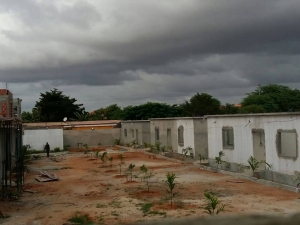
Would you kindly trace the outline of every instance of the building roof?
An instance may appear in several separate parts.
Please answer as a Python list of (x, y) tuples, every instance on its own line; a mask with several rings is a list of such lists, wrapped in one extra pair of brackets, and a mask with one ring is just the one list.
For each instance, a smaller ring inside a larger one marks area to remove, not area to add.
[(121, 123), (146, 123), (151, 121), (149, 120), (124, 120), (126, 121), (121, 121)]
[(205, 117), (171, 117), (169, 118), (151, 118), (148, 120), (178, 120), (193, 119), (205, 119)]
[(231, 117), (253, 117), (270, 116), (300, 116), (300, 112), (283, 112), (279, 113), (262, 113), (246, 114), (232, 114), (216, 115), (208, 115), (204, 117), (208, 118), (214, 118)]
[(46, 122), (28, 123), (23, 123), (23, 127), (26, 128), (37, 128), (42, 127), (55, 128), (62, 128), (66, 126), (74, 126), (78, 127), (83, 126), (98, 126), (102, 125), (102, 126), (106, 125), (110, 125), (114, 126), (120, 123), (120, 121), (118, 120), (97, 120), (95, 121), (75, 121), (57, 122)]

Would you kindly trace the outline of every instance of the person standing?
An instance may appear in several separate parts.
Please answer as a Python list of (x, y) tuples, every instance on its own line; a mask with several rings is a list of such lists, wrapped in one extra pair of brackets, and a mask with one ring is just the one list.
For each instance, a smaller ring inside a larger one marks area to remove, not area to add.
[(48, 157), (49, 157), (50, 147), (50, 146), (47, 141), (46, 144), (44, 148), (46, 150), (47, 156)]

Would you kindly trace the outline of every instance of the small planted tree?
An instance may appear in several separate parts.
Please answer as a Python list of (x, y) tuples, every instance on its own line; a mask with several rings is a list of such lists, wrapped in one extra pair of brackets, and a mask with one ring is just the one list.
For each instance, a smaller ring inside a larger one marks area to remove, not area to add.
[(258, 169), (260, 162), (259, 162), (252, 156), (250, 156), (247, 162), (248, 162), (249, 165), (253, 173), (256, 169)]
[(175, 180), (177, 178), (175, 174), (173, 173), (168, 173), (166, 176), (167, 180), (164, 181), (167, 186), (167, 189), (166, 190), (170, 198), (170, 200), (171, 208), (173, 205), (173, 198), (177, 196), (179, 193), (174, 191), (176, 185)]
[(222, 159), (225, 155), (226, 154), (222, 151), (219, 151), (219, 153), (218, 157), (215, 157), (215, 159), (217, 166), (217, 170), (220, 164), (221, 165), (223, 161)]
[(107, 152), (103, 152), (103, 153), (100, 158), (104, 165), (106, 165), (106, 164), (108, 160)]
[(115, 145), (120, 145), (121, 141), (120, 139), (115, 139), (114, 142)]
[(120, 155), (119, 153), (118, 158), (120, 161), (118, 165), (119, 165), (120, 173), (121, 176), (122, 168), (125, 164), (123, 155), (121, 153)]
[(208, 193), (204, 193), (205, 198), (205, 206), (204, 208), (206, 213), (212, 215), (218, 214), (223, 211), (224, 211), (225, 207), (225, 205), (220, 203), (220, 200), (219, 202), (218, 197), (211, 193), (207, 192)]
[(113, 164), (113, 161), (114, 159), (111, 155), (110, 157), (108, 157), (109, 162), (110, 160), (110, 165), (112, 168)]
[(100, 151), (98, 150), (95, 152), (94, 153), (96, 158), (98, 158), (100, 154), (99, 155)]
[(85, 149), (84, 154), (88, 154), (90, 152), (88, 144), (83, 144), (83, 146)]
[(148, 193), (150, 190), (150, 182), (149, 182), (152, 176), (153, 177), (154, 175), (152, 171), (148, 171), (150, 170), (143, 164), (140, 168), (141, 173), (142, 171), (142, 176), (141, 180), (145, 182), (146, 182)]
[[(136, 165), (131, 163), (128, 167), (127, 169), (128, 177), (129, 175), (132, 182), (133, 175), (133, 171), (135, 167), (135, 166)], [(128, 181), (128, 178), (127, 179)]]

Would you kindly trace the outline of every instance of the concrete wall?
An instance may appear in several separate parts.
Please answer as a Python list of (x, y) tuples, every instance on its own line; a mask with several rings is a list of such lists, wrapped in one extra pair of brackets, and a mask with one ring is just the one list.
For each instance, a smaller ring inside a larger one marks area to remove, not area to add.
[(63, 133), (63, 137), (64, 145), (68, 145), (71, 147), (78, 147), (78, 143), (87, 144), (90, 146), (97, 146), (99, 142), (102, 145), (113, 145), (115, 139), (120, 139), (120, 133), (121, 129), (119, 128), (111, 128), (113, 129), (92, 130), (64, 130)]
[[(193, 149), (192, 152), (195, 156), (201, 154), (207, 157), (208, 155), (207, 123), (205, 119), (201, 118), (173, 118), (171, 119), (154, 119), (150, 120), (151, 144), (155, 144), (155, 128), (159, 129), (160, 138), (161, 146), (167, 146), (167, 130), (170, 129), (171, 131), (171, 145), (175, 153), (182, 154), (182, 150), (190, 147)], [(181, 125), (184, 131), (183, 132), (183, 137), (184, 141), (182, 147), (178, 142), (178, 129)]]
[[(155, 145), (156, 142), (155, 137), (155, 128), (158, 128), (159, 130), (159, 141), (161, 144), (161, 146), (165, 146), (168, 147), (172, 147), (173, 151), (176, 152), (178, 151), (178, 146), (177, 127), (177, 123), (175, 119), (164, 119), (166, 120), (160, 119), (153, 119), (155, 120), (150, 120), (150, 124), (151, 144), (154, 145)], [(168, 146), (167, 135), (167, 130), (169, 129), (171, 130), (170, 141), (169, 146)]]
[[(178, 135), (178, 128), (181, 126), (183, 126), (184, 131), (183, 135), (184, 139), (184, 144), (183, 146), (179, 146), (179, 144), (177, 141), (177, 153), (178, 153), (182, 154), (182, 150), (187, 148), (190, 147), (192, 148), (192, 152), (189, 152), (194, 154), (192, 155), (195, 155), (195, 151), (194, 132), (194, 126), (193, 119), (177, 119), (176, 122), (176, 126), (174, 130), (171, 130)], [(177, 139), (178, 141), (178, 138)]]
[(207, 124), (207, 120), (203, 118), (198, 118), (193, 120), (194, 132), (194, 139), (195, 145), (194, 143), (195, 149), (195, 155), (197, 158), (199, 154), (207, 158), (208, 156), (208, 139)]
[(23, 145), (30, 145), (32, 150), (33, 149), (38, 150), (43, 150), (45, 145), (47, 141), (48, 142), (50, 146), (51, 151), (52, 150), (56, 147), (63, 149), (64, 144), (63, 139), (63, 130), (61, 129), (39, 129), (37, 130), (24, 130), (23, 141)]
[[(219, 151), (223, 150), (225, 153), (223, 160), (233, 163), (248, 165), (247, 161), (250, 156), (253, 156), (253, 143), (252, 130), (263, 130), (265, 135), (265, 157), (267, 162), (272, 165), (272, 170), (276, 172), (293, 175), (295, 170), (300, 171), (299, 146), (300, 120), (297, 119), (300, 115), (279, 114), (277, 115), (273, 114), (271, 115), (261, 116), (247, 115), (243, 116), (221, 117), (207, 117), (208, 131), (208, 136), (209, 158), (213, 159), (217, 156)], [(277, 147), (277, 133), (282, 130), (284, 131), (289, 130), (289, 131), (293, 130), (297, 133), (296, 137), (297, 151), (297, 157), (292, 158), (279, 155)], [(224, 149), (222, 142), (222, 127), (233, 127), (234, 131), (234, 149)]]
[[(126, 144), (133, 142), (133, 141), (137, 141), (140, 146), (141, 144), (142, 146), (143, 142), (150, 143), (150, 121), (127, 121), (121, 123), (121, 143)], [(127, 130), (127, 136), (125, 136), (125, 130)], [(132, 136), (131, 130), (133, 130), (133, 134)], [(137, 133), (138, 131), (138, 135), (136, 135)]]

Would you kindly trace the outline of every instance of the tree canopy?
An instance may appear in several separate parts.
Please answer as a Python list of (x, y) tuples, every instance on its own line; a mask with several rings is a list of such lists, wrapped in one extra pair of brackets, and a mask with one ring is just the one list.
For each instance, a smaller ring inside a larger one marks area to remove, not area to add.
[(300, 90), (291, 88), (283, 85), (273, 84), (269, 84), (269, 85), (257, 87), (253, 92), (247, 94), (247, 96), (242, 101), (242, 107), (253, 105), (262, 106), (265, 112), (294, 112), (300, 110)]
[(74, 104), (77, 100), (74, 98), (70, 98), (69, 96), (63, 95), (63, 93), (57, 89), (55, 87), (55, 89), (48, 91), (50, 92), (41, 93), (40, 96), (39, 101), (36, 102), (35, 107), (36, 111), (35, 112), (37, 115), (39, 121), (44, 122), (55, 122), (62, 121), (64, 117), (66, 117), (70, 119), (72, 119), (76, 118), (76, 113), (83, 114), (84, 114), (84, 107), (82, 107), (82, 104)]
[(202, 94), (197, 93), (196, 95), (192, 96), (190, 100), (184, 102), (183, 107), (186, 112), (188, 116), (200, 116), (218, 114), (220, 113), (221, 104), (220, 101), (210, 95), (205, 93), (200, 93)]
[(178, 117), (185, 116), (185, 113), (182, 107), (177, 105), (169, 105), (164, 103), (148, 102), (148, 103), (136, 106), (128, 106), (123, 109), (122, 118), (125, 120), (146, 120), (150, 118), (161, 118), (174, 117)]

